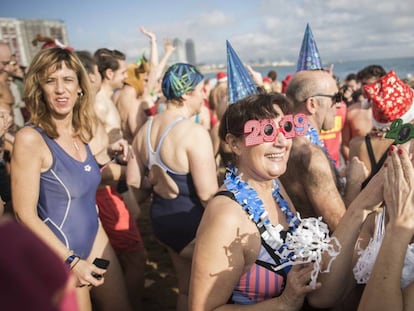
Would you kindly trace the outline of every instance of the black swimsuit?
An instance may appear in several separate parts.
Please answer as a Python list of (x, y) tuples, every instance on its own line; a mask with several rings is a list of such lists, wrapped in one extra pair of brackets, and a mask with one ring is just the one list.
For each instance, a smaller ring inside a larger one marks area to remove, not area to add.
[(386, 159), (387, 155), (387, 151), (384, 153), (378, 162), (376, 162), (375, 156), (373, 150), (371, 141), (371, 137), (370, 135), (366, 135), (365, 137), (365, 141), (370, 161), (371, 167), (371, 172), (367, 179), (363, 182), (361, 186), (361, 190), (365, 187), (375, 174), (380, 170), (384, 163)]

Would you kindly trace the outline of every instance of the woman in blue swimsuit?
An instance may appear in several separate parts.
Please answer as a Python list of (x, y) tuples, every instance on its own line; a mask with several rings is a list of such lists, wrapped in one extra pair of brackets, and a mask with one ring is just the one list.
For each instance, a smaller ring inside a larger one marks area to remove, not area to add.
[(218, 189), (218, 183), (211, 139), (208, 132), (200, 125), (191, 120), (192, 116), (199, 112), (203, 101), (203, 77), (193, 65), (178, 63), (171, 66), (164, 75), (162, 83), (162, 90), (168, 101), (166, 109), (142, 126), (133, 143), (135, 157), (127, 165), (138, 165), (140, 174), (134, 181), (130, 179), (129, 183), (136, 188), (140, 187), (145, 171), (148, 171), (148, 179), (152, 186), (153, 192), (153, 200), (151, 206), (151, 218), (154, 234), (161, 243), (167, 247), (176, 271), (178, 280), (179, 294), (177, 305), (177, 310), (187, 310), (187, 304), (188, 286), (191, 268), (191, 261), (195, 235), (206, 203)]
[[(34, 58), (28, 70), (25, 82), (25, 103), (31, 114), (30, 122), (16, 134), (12, 159), (12, 189), (13, 205), (17, 218), (42, 239), (63, 260), (76, 276), (78, 299), (82, 310), (91, 310), (91, 304), (89, 294), (90, 286), (99, 286), (108, 287), (108, 291), (119, 303), (119, 310), (129, 310), (118, 297), (124, 296), (116, 292), (118, 288), (124, 288), (118, 280), (121, 272), (113, 251), (99, 220), (95, 200), (96, 190), (101, 178), (100, 172), (88, 143), (93, 136), (94, 120), (91, 101), (92, 96), (88, 77), (81, 63), (74, 53), (66, 49), (58, 48), (51, 48), (40, 51)], [(113, 262), (108, 270), (99, 268), (92, 263), (96, 257), (102, 257)], [(41, 256), (41, 254), (31, 254), (31, 256)]]

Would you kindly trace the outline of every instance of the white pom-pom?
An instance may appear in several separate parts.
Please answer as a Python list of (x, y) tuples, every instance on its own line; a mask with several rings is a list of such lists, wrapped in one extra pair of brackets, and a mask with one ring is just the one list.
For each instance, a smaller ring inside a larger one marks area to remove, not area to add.
[(404, 288), (411, 284), (414, 280), (414, 244), (409, 244), (405, 258), (404, 265), (402, 271), (401, 284), (401, 288)]
[[(276, 254), (286, 261), (285, 263), (277, 267), (276, 270), (280, 270), (287, 266), (304, 263), (313, 262), (314, 264), (314, 268), (311, 274), (310, 286), (315, 286), (317, 281), (317, 277), (320, 272), (329, 272), (331, 263), (339, 253), (341, 247), (338, 240), (334, 237), (330, 237), (328, 226), (323, 222), (321, 217), (318, 218), (311, 217), (301, 220), (299, 225), (293, 233), (288, 232), (285, 243), (287, 247), (280, 251), (276, 251)], [(322, 260), (322, 255), (324, 252), (328, 253), (331, 258), (325, 270), (322, 270), (320, 265)]]

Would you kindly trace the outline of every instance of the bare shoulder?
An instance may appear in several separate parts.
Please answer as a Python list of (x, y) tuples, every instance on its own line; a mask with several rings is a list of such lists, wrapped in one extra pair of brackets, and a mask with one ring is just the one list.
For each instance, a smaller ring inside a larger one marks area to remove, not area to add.
[(119, 94), (117, 98), (117, 103), (126, 105), (129, 104), (125, 101), (130, 100), (136, 100), (136, 91), (131, 87), (127, 85), (125, 85), (119, 92)]
[[(214, 224), (222, 227), (223, 228), (246, 228), (246, 220), (248, 220), (246, 214), (238, 203), (225, 195), (215, 195), (210, 201), (206, 207), (203, 217), (203, 223), (209, 226)], [(237, 232), (232, 232), (235, 234)]]
[(95, 109), (97, 113), (104, 112), (107, 110), (108, 106), (112, 103), (110, 98), (109, 98), (102, 92), (98, 92), (95, 98), (94, 105)]
[(207, 140), (211, 141), (210, 135), (208, 131), (200, 124), (195, 123), (192, 119), (186, 119), (178, 124), (171, 130), (175, 132), (174, 136), (181, 141), (179, 142), (185, 145), (192, 146), (196, 145), (198, 146), (204, 144)]
[(12, 159), (28, 159), (32, 162), (36, 159), (43, 159), (45, 155), (45, 151), (49, 150), (45, 142), (40, 133), (39, 133), (34, 129), (27, 126), (22, 128), (16, 133), (15, 140), (13, 147)]
[(290, 155), (289, 162), (294, 162), (295, 166), (299, 165), (300, 166), (307, 166), (315, 152), (317, 152), (318, 147), (317, 149), (307, 138), (301, 137), (297, 137), (299, 138), (294, 138)]
[(24, 146), (30, 148), (34, 148), (32, 149), (38, 148), (39, 144), (39, 143), (43, 142), (43, 139), (41, 135), (34, 128), (27, 126), (25, 126), (18, 131), (15, 136), (15, 146), (18, 145)]
[(292, 149), (292, 155), (289, 161), (293, 160), (295, 170), (303, 176), (303, 174), (314, 176), (316, 172), (317, 173), (325, 172), (331, 174), (331, 164), (329, 159), (322, 148), (316, 145), (311, 143), (307, 138), (301, 138), (294, 141)]

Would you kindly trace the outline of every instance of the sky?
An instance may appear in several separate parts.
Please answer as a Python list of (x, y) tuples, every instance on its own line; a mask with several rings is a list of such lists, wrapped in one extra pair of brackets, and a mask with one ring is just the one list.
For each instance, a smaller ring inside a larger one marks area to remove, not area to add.
[(102, 0), (98, 1), (82, 0), (59, 1), (53, 0), (7, 0), (0, 3), (0, 17), (27, 19), (57, 19), (65, 22), (70, 45), (77, 49), (85, 49), (92, 52), (101, 47), (120, 50), (125, 53), (129, 59), (136, 58), (144, 53), (149, 56), (149, 39), (139, 31), (141, 26), (155, 33), (160, 57), (163, 53), (165, 39), (179, 38), (183, 43), (188, 39), (192, 39), (195, 44), (196, 58), (198, 63), (226, 64), (226, 40), (228, 40), (241, 59), (246, 62), (261, 60), (272, 61), (290, 61), (296, 63), (307, 23), (310, 25), (323, 63), (354, 60), (377, 59), (414, 56), (414, 0), (408, 0), (283, 0), (146, 0)]

